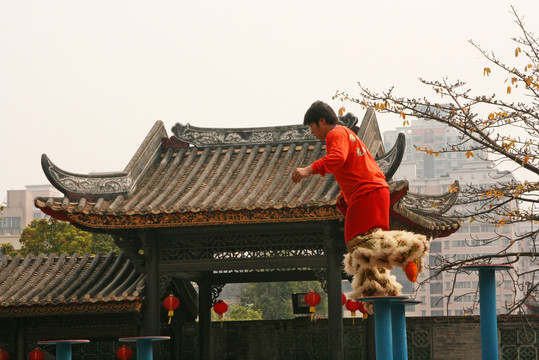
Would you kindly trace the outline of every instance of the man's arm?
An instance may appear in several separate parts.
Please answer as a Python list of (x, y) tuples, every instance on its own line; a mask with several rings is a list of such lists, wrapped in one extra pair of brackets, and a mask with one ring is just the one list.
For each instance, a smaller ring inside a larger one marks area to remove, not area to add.
[(341, 132), (330, 132), (326, 139), (326, 143), (327, 155), (321, 159), (317, 160), (311, 165), (313, 174), (319, 174), (323, 176), (328, 173), (334, 173), (345, 164), (347, 155), (349, 150), (349, 145), (348, 134)]
[(298, 183), (304, 178), (306, 178), (312, 175), (312, 170), (311, 166), (307, 166), (309, 167), (301, 168), (296, 168), (293, 173), (292, 175), (292, 179), (294, 183)]

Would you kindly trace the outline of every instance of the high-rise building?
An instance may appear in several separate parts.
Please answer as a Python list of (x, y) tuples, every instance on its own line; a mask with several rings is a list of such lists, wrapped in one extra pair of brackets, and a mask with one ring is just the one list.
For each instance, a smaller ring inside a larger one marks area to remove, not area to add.
[(61, 196), (61, 193), (56, 190), (52, 185), (29, 185), (23, 190), (7, 190), (7, 201), (5, 207), (0, 215), (0, 244), (7, 243), (12, 244), (15, 248), (19, 248), (19, 237), (23, 229), (34, 219), (39, 219), (46, 216), (41, 211), (34, 206), (34, 198), (40, 196), (45, 196), (49, 197), (56, 196)]
[[(464, 153), (441, 153), (437, 156), (427, 154), (416, 150), (414, 146), (437, 150), (462, 141), (457, 131), (443, 124), (432, 121), (414, 120), (410, 126), (383, 133), (386, 149), (394, 143), (399, 132), (404, 133), (406, 138), (406, 149), (401, 166), (393, 178), (409, 180), (409, 191), (427, 195), (440, 195), (446, 192), (454, 181), (458, 179), (461, 189), (470, 184), (486, 186), (515, 180), (511, 172), (498, 170), (492, 161), (479, 159), (485, 158), (484, 154), (476, 154), (468, 159)], [(407, 281), (402, 271), (395, 270), (398, 280), (404, 285), (403, 292), (423, 302), (407, 312), (412, 315), (430, 316), (478, 314), (478, 277), (476, 273), (464, 273), (444, 272), (424, 286), (417, 286)], [(482, 255), (497, 253), (506, 248), (510, 251), (522, 251), (523, 243), (513, 243), (517, 229), (515, 225), (498, 226), (465, 219), (459, 231), (449, 236), (432, 241), (429, 256), (425, 263), (432, 266), (441, 261), (452, 261)], [(501, 272), (496, 275), (497, 285), (497, 305), (499, 314), (505, 312), (505, 305), (513, 303), (515, 292), (512, 279), (506, 272)], [(418, 277), (418, 283), (435, 274), (435, 270), (427, 270)], [(513, 265), (521, 270), (530, 265), (525, 261), (520, 261)], [(504, 237), (498, 238), (498, 233)]]

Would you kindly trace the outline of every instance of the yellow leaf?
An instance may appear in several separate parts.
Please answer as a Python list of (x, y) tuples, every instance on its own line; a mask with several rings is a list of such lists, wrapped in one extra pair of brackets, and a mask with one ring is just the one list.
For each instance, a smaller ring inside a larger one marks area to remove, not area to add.
[(342, 107), (338, 110), (339, 116), (343, 116), (345, 111), (346, 110), (344, 106)]
[(492, 114), (489, 114), (488, 118), (492, 120), (493, 118), (494, 120), (494, 113), (490, 113)]
[(406, 117), (405, 113), (403, 112), (401, 112), (400, 115), (404, 120)]
[(507, 89), (507, 93), (510, 94), (511, 92), (511, 86), (508, 86)]
[(466, 156), (467, 158), (474, 157), (474, 153), (473, 155), (472, 151), (467, 151)]
[(409, 121), (407, 120), (406, 119), (403, 123), (403, 126), (410, 125)]
[(489, 67), (485, 67), (484, 70), (484, 76), (489, 76), (490, 72), (491, 74), (491, 69)]
[(518, 57), (518, 55), (521, 51), (521, 50), (518, 46), (515, 50), (515, 57)]
[(522, 165), (524, 165), (529, 161), (530, 157), (530, 155), (526, 155), (522, 163)]

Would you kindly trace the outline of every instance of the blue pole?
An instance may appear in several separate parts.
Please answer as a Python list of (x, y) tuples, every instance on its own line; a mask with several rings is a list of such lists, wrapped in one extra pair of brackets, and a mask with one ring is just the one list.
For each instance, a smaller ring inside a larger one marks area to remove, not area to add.
[(389, 299), (375, 301), (374, 308), (375, 331), (376, 347), (376, 360), (391, 360), (393, 355), (391, 316), (391, 307)]
[(395, 302), (391, 304), (392, 339), (393, 341), (393, 360), (408, 360), (407, 347), (406, 321), (405, 319), (405, 306), (404, 302)]
[(482, 360), (498, 360), (498, 331), (497, 326), (496, 303), (495, 276), (495, 270), (491, 268), (481, 268), (479, 271), (480, 309), (481, 344), (482, 354)]
[(60, 342), (56, 344), (56, 359), (59, 360), (71, 360), (72, 358), (72, 348), (71, 343), (67, 342)]
[(152, 339), (144, 339), (140, 338), (142, 339), (137, 339), (136, 344), (137, 342), (137, 359), (140, 360), (153, 360)]

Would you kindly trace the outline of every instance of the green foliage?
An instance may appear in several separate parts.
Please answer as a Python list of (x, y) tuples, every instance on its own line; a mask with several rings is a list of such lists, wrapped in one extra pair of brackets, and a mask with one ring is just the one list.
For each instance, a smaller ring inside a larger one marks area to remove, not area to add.
[(323, 291), (319, 282), (311, 281), (313, 282), (286, 282), (264, 283), (256, 283), (244, 284), (241, 291), (240, 300), (242, 304), (252, 304), (252, 308), (261, 310), (264, 320), (283, 319), (294, 318), (292, 303), (292, 294), (306, 292), (313, 290), (317, 291), (322, 297), (321, 303), (316, 308), (316, 313), (327, 318), (327, 294)]
[(13, 245), (9, 243), (3, 243), (5, 244), (0, 244), (0, 253), (3, 255), (8, 255), (12, 257), (18, 254), (19, 252), (19, 251), (14, 249)]
[(79, 229), (69, 223), (50, 218), (51, 219), (34, 219), (22, 232), (20, 239), (22, 253), (27, 254), (31, 253), (36, 255), (42, 253), (49, 254), (53, 253), (60, 254), (64, 252), (70, 254), (77, 253), (88, 253), (95, 254), (99, 252), (106, 253), (110, 251), (120, 251), (110, 235), (90, 233)]
[[(263, 315), (261, 310), (255, 310), (252, 306), (248, 306), (240, 304), (230, 304), (228, 311), (224, 315), (223, 321), (227, 321), (250, 320), (263, 320)], [(212, 311), (212, 321), (220, 321), (218, 314)]]

